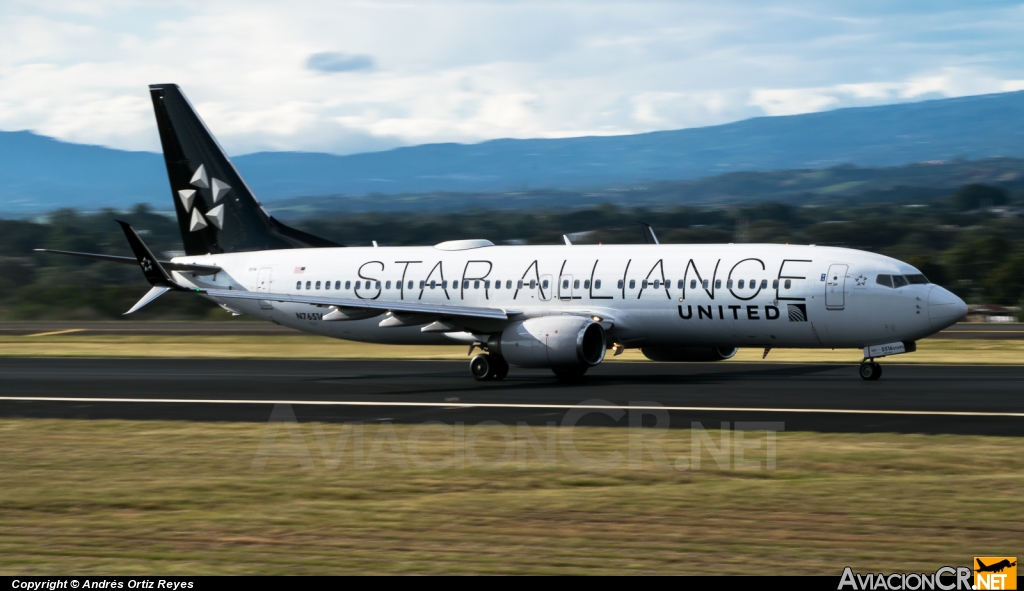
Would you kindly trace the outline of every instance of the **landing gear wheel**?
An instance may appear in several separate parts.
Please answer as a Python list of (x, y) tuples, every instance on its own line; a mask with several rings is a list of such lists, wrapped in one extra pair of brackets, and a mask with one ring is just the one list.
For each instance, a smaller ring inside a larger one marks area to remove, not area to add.
[(877, 380), (881, 377), (882, 369), (879, 364), (872, 362), (865, 362), (860, 365), (859, 372), (862, 379), (872, 381)]
[(484, 381), (493, 379), (495, 367), (491, 356), (486, 354), (481, 354), (472, 358), (470, 365), (470, 371), (473, 377), (478, 381)]
[(556, 367), (552, 368), (553, 373), (555, 374), (559, 381), (569, 382), (581, 380), (588, 368), (587, 366), (580, 365), (578, 366), (570, 366)]
[(492, 379), (500, 381), (504, 379), (508, 374), (509, 370), (509, 365), (505, 359), (500, 355), (490, 355), (493, 368), (492, 371)]

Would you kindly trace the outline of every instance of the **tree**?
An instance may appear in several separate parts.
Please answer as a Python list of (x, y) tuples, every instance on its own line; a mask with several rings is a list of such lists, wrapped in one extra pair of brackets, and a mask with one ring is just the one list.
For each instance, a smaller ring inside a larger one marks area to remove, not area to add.
[(1000, 188), (988, 185), (980, 184), (969, 184), (959, 189), (954, 195), (954, 202), (957, 208), (962, 211), (974, 210), (984, 208), (1006, 205), (1009, 201), (1009, 197), (1006, 191)]

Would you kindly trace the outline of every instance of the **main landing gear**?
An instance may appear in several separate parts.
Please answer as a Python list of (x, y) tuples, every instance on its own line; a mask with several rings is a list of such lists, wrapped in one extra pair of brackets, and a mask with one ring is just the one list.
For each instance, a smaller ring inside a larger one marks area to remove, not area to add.
[(470, 365), (470, 372), (477, 381), (502, 380), (506, 377), (509, 371), (509, 365), (502, 356), (494, 354), (479, 354), (472, 358)]
[(882, 369), (880, 365), (872, 360), (866, 360), (860, 364), (859, 372), (862, 379), (872, 381), (877, 380), (881, 377)]

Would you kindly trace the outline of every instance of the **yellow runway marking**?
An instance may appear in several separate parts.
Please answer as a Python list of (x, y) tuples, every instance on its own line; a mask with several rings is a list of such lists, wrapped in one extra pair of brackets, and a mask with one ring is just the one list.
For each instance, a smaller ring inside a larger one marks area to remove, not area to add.
[(49, 332), (40, 333), (25, 335), (27, 337), (36, 337), (58, 335), (79, 332), (86, 330), (87, 329), (77, 328), (75, 329), (71, 329)]

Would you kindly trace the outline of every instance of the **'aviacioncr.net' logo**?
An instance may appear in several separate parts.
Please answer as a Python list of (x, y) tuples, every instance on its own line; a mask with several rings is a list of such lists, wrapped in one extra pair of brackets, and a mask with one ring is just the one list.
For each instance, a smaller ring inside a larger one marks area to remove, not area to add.
[(979, 591), (986, 590), (1017, 590), (1017, 557), (974, 557), (973, 573), (974, 577), (974, 589)]

